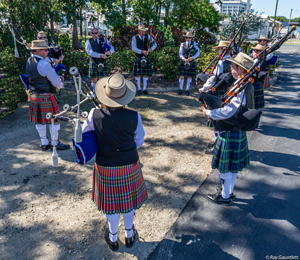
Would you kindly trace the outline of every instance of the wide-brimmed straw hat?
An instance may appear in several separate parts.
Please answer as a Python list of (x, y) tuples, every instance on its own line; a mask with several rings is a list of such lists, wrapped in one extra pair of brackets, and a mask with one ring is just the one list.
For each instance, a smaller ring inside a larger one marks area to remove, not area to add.
[(267, 36), (261, 35), (260, 37), (255, 40), (262, 40), (269, 41), (271, 40), (266, 37)]
[(148, 31), (148, 28), (145, 28), (145, 25), (138, 25), (138, 30), (143, 31)]
[(226, 59), (226, 60), (236, 64), (241, 67), (245, 69), (246, 70), (250, 69), (253, 66), (254, 62), (252, 58), (246, 54), (241, 52), (239, 52), (235, 58), (230, 58)]
[(218, 45), (219, 46), (212, 47), (215, 48), (227, 48), (230, 44), (232, 42), (228, 41), (220, 41)]
[(101, 78), (96, 85), (96, 95), (100, 102), (107, 106), (112, 107), (120, 107), (128, 104), (134, 99), (136, 92), (136, 88), (134, 84), (130, 81), (125, 79), (123, 75), (119, 73), (116, 73), (108, 77)]
[(30, 50), (44, 49), (53, 48), (52, 46), (48, 46), (45, 40), (35, 40), (30, 43), (32, 44), (29, 44), (25, 47)]
[(262, 44), (258, 44), (253, 48), (255, 50), (262, 51), (267, 48), (261, 45)]
[(194, 36), (195, 35), (191, 32), (186, 32), (186, 34), (182, 36), (184, 37), (193, 38)]

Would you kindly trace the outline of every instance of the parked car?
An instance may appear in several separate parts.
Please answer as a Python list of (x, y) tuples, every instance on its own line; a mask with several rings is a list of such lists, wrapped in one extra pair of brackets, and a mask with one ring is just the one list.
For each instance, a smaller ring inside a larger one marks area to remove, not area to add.
[(72, 32), (72, 26), (71, 25), (63, 24), (62, 26), (61, 24), (59, 31), (60, 33), (64, 33), (71, 34)]

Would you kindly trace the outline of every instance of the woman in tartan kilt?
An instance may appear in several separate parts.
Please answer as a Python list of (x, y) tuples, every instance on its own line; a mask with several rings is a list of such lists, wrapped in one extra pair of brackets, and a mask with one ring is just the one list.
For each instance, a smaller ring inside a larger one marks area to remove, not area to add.
[[(106, 60), (108, 56), (112, 54), (114, 50), (113, 46), (109, 45), (109, 42), (105, 39), (103, 35), (99, 39), (99, 33), (98, 29), (94, 27), (91, 32), (92, 36), (92, 38), (86, 41), (85, 45), (85, 49), (90, 58), (89, 59), (89, 67), (88, 76), (92, 79), (92, 83), (91, 84), (93, 88), (93, 89), (95, 93), (95, 86), (97, 81), (102, 77), (107, 77), (109, 74), (108, 68)], [(109, 46), (110, 50), (105, 49), (105, 45)]]
[[(148, 77), (152, 76), (152, 69), (151, 60), (149, 54), (157, 47), (156, 43), (150, 35), (144, 35), (148, 29), (143, 25), (138, 25), (138, 34), (132, 37), (132, 50), (135, 54), (134, 64), (133, 69), (133, 74), (135, 77), (137, 84), (138, 91), (138, 95), (144, 94), (148, 96), (147, 85), (148, 81)], [(141, 86), (141, 75), (143, 79), (143, 91), (142, 93)]]
[(45, 40), (35, 40), (26, 47), (31, 51), (31, 55), (26, 64), (26, 72), (28, 76), (29, 86), (29, 97), (30, 119), (35, 125), (41, 140), (41, 150), (46, 151), (55, 145), (58, 150), (64, 150), (70, 148), (70, 146), (61, 143), (58, 138), (58, 133), (60, 129), (59, 121), (56, 121), (54, 127), (54, 142), (50, 143), (47, 137), (46, 131), (46, 125), (49, 125), (49, 129), (51, 137), (53, 136), (51, 120), (46, 118), (47, 113), (55, 114), (59, 113), (58, 106), (55, 97), (56, 89), (59, 89), (63, 87), (60, 77), (56, 74), (50, 63), (45, 60), (48, 56), (49, 48)]
[[(245, 131), (225, 131), (220, 133), (216, 142), (212, 163), (212, 168), (217, 168), (220, 173), (220, 178), (222, 185), (222, 189), (218, 188), (217, 194), (209, 194), (205, 197), (210, 201), (217, 204), (230, 205), (235, 196), (233, 193), (235, 183), (238, 171), (241, 171), (249, 165), (249, 156), (247, 138)], [(202, 114), (214, 120), (220, 120), (229, 118), (234, 115), (241, 104), (251, 109), (253, 105), (253, 88), (249, 90), (247, 86), (247, 89), (243, 91), (233, 98), (229, 104), (219, 109), (211, 110), (204, 109)], [(238, 79), (245, 75), (254, 63), (251, 57), (241, 52), (233, 59), (228, 59), (231, 63), (231, 72), (234, 79)]]
[(180, 87), (178, 94), (179, 95), (183, 94), (182, 93), (183, 86), (184, 82), (184, 77), (187, 77), (186, 95), (188, 96), (190, 95), (189, 91), (190, 85), (192, 81), (192, 77), (196, 77), (196, 65), (194, 60), (199, 56), (200, 52), (196, 42), (192, 41), (193, 37), (194, 37), (192, 32), (187, 32), (184, 36), (186, 40), (184, 43), (181, 43), (179, 52), (179, 56), (181, 60), (180, 71), (179, 87)]
[[(230, 62), (226, 61), (226, 59), (232, 57), (230, 56), (231, 52), (231, 48), (230, 48), (225, 55), (223, 59), (219, 61), (217, 66), (213, 72), (212, 76), (209, 77), (207, 81), (199, 91), (200, 93), (209, 91), (214, 85), (218, 83), (219, 79), (219, 76), (224, 73), (230, 72)], [(217, 49), (217, 53), (219, 56), (222, 54), (223, 50), (227, 48), (230, 44), (230, 42), (228, 41), (220, 41), (218, 45), (214, 47), (213, 48)], [(206, 154), (213, 154), (214, 150), (214, 147), (219, 134), (219, 131), (214, 131), (215, 133), (215, 140), (213, 143), (209, 143), (205, 151)], [(223, 96), (224, 92), (216, 91), (212, 94), (219, 97)], [(212, 121), (210, 119), (207, 123), (208, 128), (209, 127), (213, 127)], [(228, 89), (230, 86), (229, 84)]]
[(109, 77), (101, 78), (96, 85), (96, 96), (102, 104), (102, 109), (92, 109), (89, 114), (88, 118), (83, 126), (83, 132), (91, 131), (95, 131), (98, 148), (94, 167), (92, 199), (95, 203), (99, 211), (101, 211), (105, 214), (108, 221), (108, 228), (105, 233), (105, 240), (111, 250), (117, 250), (119, 246), (117, 234), (120, 215), (123, 214), (125, 230), (125, 247), (132, 247), (137, 233), (133, 226), (134, 212), (141, 207), (147, 198), (147, 191), (143, 177), (137, 149), (138, 149), (144, 144), (144, 131), (141, 116), (137, 112), (123, 108), (135, 98), (136, 88), (134, 84), (126, 79), (120, 74), (117, 73)]

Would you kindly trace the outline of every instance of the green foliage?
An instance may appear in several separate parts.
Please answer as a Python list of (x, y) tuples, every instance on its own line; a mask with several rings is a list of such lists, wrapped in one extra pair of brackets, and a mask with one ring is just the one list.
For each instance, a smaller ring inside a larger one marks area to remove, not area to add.
[(129, 73), (132, 72), (134, 61), (135, 54), (134, 53), (131, 49), (132, 48), (124, 48), (124, 49), (117, 51), (119, 52), (114, 52), (108, 59), (107, 61), (109, 69), (110, 70), (115, 69), (119, 69), (121, 70)]
[(87, 74), (88, 70), (88, 66), (89, 60), (87, 53), (85, 51), (77, 50), (70, 50), (64, 53), (64, 59), (63, 63), (65, 66), (67, 71), (67, 73), (69, 69), (74, 66), (78, 68), (79, 72), (82, 74)]
[[(70, 50), (71, 48), (71, 41), (68, 34), (67, 33), (65, 34), (60, 34), (60, 43), (61, 47), (63, 47), (65, 51)], [(54, 40), (56, 40), (55, 38), (57, 37), (55, 37)], [(57, 42), (59, 41), (55, 41)]]
[[(282, 22), (288, 22), (289, 20), (284, 16), (276, 16), (276, 20)], [(274, 16), (270, 16), (270, 18), (274, 19)]]

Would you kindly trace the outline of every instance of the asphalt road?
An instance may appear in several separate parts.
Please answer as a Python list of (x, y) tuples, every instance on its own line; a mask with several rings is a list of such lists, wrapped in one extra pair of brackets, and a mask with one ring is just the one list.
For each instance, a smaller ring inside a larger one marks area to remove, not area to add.
[(215, 192), (215, 188), (219, 183), (219, 172), (214, 170), (194, 195), (165, 237), (148, 259), (152, 260), (181, 259), (215, 259), (222, 260), (241, 259), (245, 260), (274, 259), (300, 259), (300, 253), (300, 130), (300, 45), (285, 45), (277, 52), (282, 63), (279, 82), (268, 91), (265, 98), (265, 104), (259, 130), (248, 133), (248, 139), (250, 154), (251, 166), (238, 174), (234, 192), (238, 196), (231, 207), (215, 205), (205, 199), (206, 194)]

